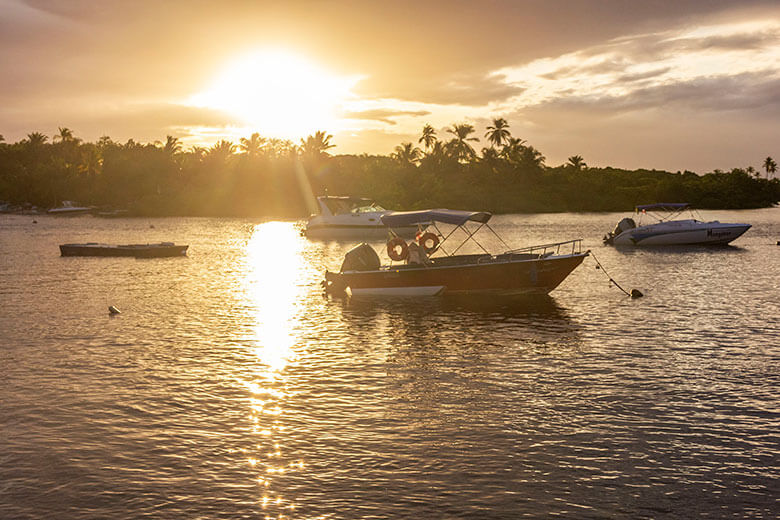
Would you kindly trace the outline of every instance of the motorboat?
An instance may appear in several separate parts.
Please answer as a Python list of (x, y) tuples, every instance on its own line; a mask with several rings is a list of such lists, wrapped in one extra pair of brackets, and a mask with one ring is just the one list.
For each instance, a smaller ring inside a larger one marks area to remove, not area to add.
[[(746, 232), (751, 226), (750, 224), (734, 223), (722, 223), (718, 221), (702, 221), (688, 203), (658, 203), (636, 206), (635, 212), (640, 215), (638, 223), (632, 218), (623, 218), (614, 229), (604, 237), (604, 244), (619, 246), (625, 245), (636, 246), (699, 245), (726, 245)], [(648, 216), (653, 219), (653, 223), (642, 225), (642, 218)], [(686, 210), (690, 212), (691, 219), (678, 219)]]
[[(390, 212), (381, 217), (382, 222), (391, 230), (430, 222), (426, 232), (420, 233), (410, 242), (395, 234), (387, 243), (387, 252), (391, 262), (382, 266), (378, 254), (370, 245), (364, 243), (348, 251), (339, 272), (326, 272), (324, 284), (326, 291), (354, 296), (433, 296), (447, 294), (477, 294), (510, 295), (547, 294), (558, 286), (588, 255), (589, 251), (582, 252), (582, 239), (508, 250), (498, 254), (489, 253), (473, 236), (484, 228), (496, 234), (488, 224), (492, 213), (439, 209), (405, 212)], [(477, 254), (456, 254), (466, 243), (474, 241), (482, 252)], [(445, 234), (439, 224), (455, 226)], [(466, 236), (459, 245), (455, 243), (464, 232)]]
[(93, 207), (83, 206), (78, 206), (72, 201), (63, 201), (60, 207), (49, 209), (46, 214), (57, 216), (76, 216), (91, 213), (94, 209)]
[[(349, 240), (382, 240), (387, 238), (389, 229), (381, 221), (382, 216), (391, 212), (370, 199), (344, 196), (321, 196), (317, 198), (320, 214), (312, 215), (307, 223), (304, 233), (308, 238), (318, 239)], [(400, 236), (414, 237), (418, 230), (418, 224), (399, 227), (395, 232)]]
[(164, 242), (153, 244), (137, 244), (119, 245), (103, 244), (91, 242), (82, 244), (64, 244), (59, 246), (62, 256), (130, 257), (141, 258), (152, 258), (186, 256), (188, 245), (177, 245), (171, 242)]

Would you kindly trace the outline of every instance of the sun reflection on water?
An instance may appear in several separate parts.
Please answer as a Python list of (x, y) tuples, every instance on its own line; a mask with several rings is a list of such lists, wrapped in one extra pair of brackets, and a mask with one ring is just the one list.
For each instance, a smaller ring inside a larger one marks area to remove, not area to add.
[(304, 243), (293, 223), (279, 222), (267, 222), (256, 226), (247, 245), (245, 290), (251, 321), (251, 331), (249, 339), (257, 365), (251, 379), (243, 382), (250, 394), (249, 415), (252, 433), (258, 438), (257, 451), (247, 459), (248, 465), (257, 471), (257, 482), (263, 490), (259, 501), (263, 509), (282, 504), (286, 500), (279, 494), (272, 500), (266, 493), (273, 489), (273, 477), (283, 475), (286, 471), (304, 469), (303, 461), (286, 462), (284, 452), (278, 438), (285, 430), (282, 420), (285, 412), (284, 402), (287, 397), (287, 367), (297, 359), (296, 346), (299, 332), (299, 304), (305, 287), (302, 283), (306, 267), (303, 255)]
[[(269, 222), (257, 225), (247, 246), (247, 256), (248, 268), (246, 287), (250, 303), (255, 310), (254, 339), (256, 346), (255, 353), (261, 363), (267, 367), (266, 377), (273, 379), (295, 358), (294, 345), (295, 339), (294, 332), (297, 303), (302, 288), (299, 283), (300, 273), (303, 269), (302, 250), (302, 242), (292, 223), (280, 222)], [(257, 385), (252, 388), (253, 393), (269, 391)]]

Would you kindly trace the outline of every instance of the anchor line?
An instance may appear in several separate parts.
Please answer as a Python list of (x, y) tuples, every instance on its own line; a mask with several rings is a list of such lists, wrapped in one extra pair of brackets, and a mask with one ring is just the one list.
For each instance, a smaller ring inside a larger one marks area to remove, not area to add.
[(599, 261), (591, 251), (592, 257), (596, 263), (598, 268), (608, 277), (609, 281), (615, 285), (619, 289), (628, 296), (632, 294), (627, 291), (614, 280), (607, 272)]

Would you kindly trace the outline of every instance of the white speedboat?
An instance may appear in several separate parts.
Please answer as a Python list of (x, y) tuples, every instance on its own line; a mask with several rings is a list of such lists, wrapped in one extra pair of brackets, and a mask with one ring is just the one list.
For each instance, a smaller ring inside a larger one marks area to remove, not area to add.
[(46, 214), (58, 216), (72, 216), (83, 215), (92, 212), (94, 208), (85, 206), (78, 206), (72, 201), (66, 201), (62, 201), (62, 206), (48, 210)]
[[(317, 198), (320, 211), (319, 215), (312, 215), (307, 223), (304, 233), (308, 238), (319, 239), (344, 240), (383, 240), (387, 238), (389, 230), (381, 220), (382, 216), (391, 212), (370, 199), (344, 196), (321, 196)], [(400, 236), (413, 237), (422, 227), (415, 224), (392, 230)]]
[[(613, 231), (604, 236), (604, 243), (617, 246), (625, 245), (634, 246), (700, 245), (726, 245), (740, 236), (750, 228), (751, 224), (733, 223), (722, 223), (718, 221), (700, 221), (688, 203), (660, 203), (655, 204), (637, 206), (636, 211), (640, 216), (638, 224), (631, 218), (622, 218)], [(675, 219), (688, 210), (691, 214), (691, 219)], [(655, 222), (643, 225), (642, 218), (649, 215)]]

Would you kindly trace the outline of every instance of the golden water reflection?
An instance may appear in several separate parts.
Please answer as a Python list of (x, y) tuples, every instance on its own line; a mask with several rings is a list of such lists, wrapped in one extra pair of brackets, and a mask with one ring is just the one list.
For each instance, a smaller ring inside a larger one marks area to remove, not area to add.
[(295, 356), (294, 348), (297, 304), (302, 290), (300, 279), (304, 269), (303, 250), (303, 242), (293, 224), (286, 222), (267, 222), (256, 226), (247, 245), (247, 267), (246, 290), (250, 305), (254, 310), (254, 335), (255, 353), (258, 359), (267, 369), (265, 376), (273, 380)]
[(256, 226), (247, 244), (245, 290), (251, 321), (250, 341), (257, 367), (245, 384), (250, 394), (250, 407), (251, 433), (256, 436), (255, 449), (247, 460), (249, 467), (257, 471), (255, 478), (259, 489), (259, 504), (265, 512), (271, 508), (291, 510), (295, 506), (273, 489), (273, 479), (289, 471), (304, 469), (304, 460), (288, 461), (278, 438), (286, 430), (283, 421), (285, 400), (288, 396), (286, 368), (299, 356), (296, 350), (300, 326), (300, 303), (303, 299), (306, 264), (304, 257), (305, 242), (292, 222), (267, 222)]

